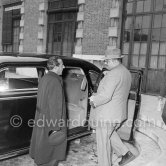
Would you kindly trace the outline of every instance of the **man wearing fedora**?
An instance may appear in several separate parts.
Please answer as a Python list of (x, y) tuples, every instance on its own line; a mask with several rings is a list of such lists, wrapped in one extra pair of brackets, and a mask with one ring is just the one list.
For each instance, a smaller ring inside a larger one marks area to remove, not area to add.
[(112, 158), (111, 156), (112, 152), (112, 148), (117, 155), (122, 157), (122, 159), (118, 164), (123, 165), (130, 161), (135, 157), (124, 144), (121, 140), (116, 130), (127, 118), (127, 103), (129, 92), (131, 85), (131, 75), (127, 68), (121, 64), (121, 58), (123, 57), (120, 52), (120, 49), (110, 49), (112, 50), (107, 50), (105, 55), (104, 62), (105, 62), (104, 67), (108, 70), (104, 73), (105, 75), (100, 82), (98, 87), (97, 92), (90, 97), (90, 103), (93, 108), (90, 116), (93, 116), (95, 122), (97, 147), (98, 159), (98, 166), (112, 166)]

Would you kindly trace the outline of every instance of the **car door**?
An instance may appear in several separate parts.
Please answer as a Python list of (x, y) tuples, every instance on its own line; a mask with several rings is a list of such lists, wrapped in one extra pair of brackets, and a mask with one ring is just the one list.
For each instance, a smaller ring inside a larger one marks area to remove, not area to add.
[(117, 131), (121, 138), (126, 141), (134, 141), (134, 133), (137, 127), (137, 119), (139, 114), (141, 103), (141, 88), (143, 72), (141, 70), (137, 70), (131, 69), (130, 72), (132, 76), (132, 82), (130, 91), (128, 99), (128, 111), (127, 109), (128, 117), (127, 119), (123, 124)]
[(65, 66), (65, 68), (63, 71), (62, 76), (64, 84), (64, 90), (66, 99), (67, 117), (68, 136), (68, 140), (69, 140), (80, 137), (86, 135), (90, 133), (90, 131), (88, 131), (87, 120), (87, 113), (89, 108), (88, 105), (88, 96), (89, 86), (87, 78), (85, 73), (83, 69), (79, 66)]
[(24, 65), (24, 63), (18, 64), (20, 63), (15, 63), (14, 65), (10, 64), (6, 64), (0, 70), (0, 159), (4, 159), (10, 156), (14, 156), (21, 153), (24, 153), (27, 149), (30, 143), (31, 133), (32, 133), (33, 121), (35, 113), (36, 107), (36, 102), (38, 82), (41, 76), (44, 74), (45, 70), (43, 67), (38, 67), (34, 66), (29, 63), (29, 64)]

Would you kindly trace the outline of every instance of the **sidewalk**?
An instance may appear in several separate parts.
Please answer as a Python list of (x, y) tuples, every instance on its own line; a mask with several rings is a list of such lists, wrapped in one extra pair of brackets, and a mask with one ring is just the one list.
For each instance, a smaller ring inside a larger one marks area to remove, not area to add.
[[(164, 130), (161, 128), (153, 126), (153, 124), (147, 123), (143, 128), (143, 126), (137, 130), (140, 130), (138, 131), (144, 134), (153, 140), (156, 145), (159, 148), (160, 152), (159, 154), (155, 154), (154, 158), (152, 158), (152, 160), (145, 165), (148, 166), (165, 166), (166, 164), (166, 130)], [(150, 154), (153, 154), (157, 149), (158, 148), (153, 148)], [(144, 123), (143, 120), (142, 123)]]
[[(91, 135), (83, 138), (80, 141), (78, 140), (70, 142), (70, 146), (67, 157), (66, 161), (59, 163), (59, 166), (97, 166), (97, 157), (96, 148), (95, 135)], [(136, 139), (137, 145), (140, 151), (138, 154), (138, 151), (134, 147), (129, 144), (126, 145), (131, 149), (131, 151), (137, 156), (136, 159), (131, 162), (127, 165), (125, 166), (144, 166), (148, 164), (152, 161), (157, 157), (158, 158), (162, 155), (161, 150), (154, 140), (139, 132), (136, 132)], [(28, 156), (30, 155), (25, 155), (15, 158), (11, 159), (1, 162), (0, 163), (1, 166), (34, 166), (33, 160)], [(116, 157), (116, 155), (113, 155), (114, 166), (118, 166), (118, 162), (121, 160)], [(157, 165), (155, 166), (163, 166), (161, 165), (155, 164)]]
[[(160, 111), (159, 101), (157, 96), (153, 96), (141, 95), (142, 99), (141, 101), (141, 105), (139, 117), (139, 126), (137, 130), (141, 133), (144, 134), (153, 140), (156, 145), (160, 150), (160, 154), (155, 155), (150, 162), (146, 163), (146, 166), (165, 166), (166, 160), (166, 126), (163, 121), (161, 116), (162, 114), (161, 109)], [(153, 153), (155, 149), (152, 149), (152, 153)]]

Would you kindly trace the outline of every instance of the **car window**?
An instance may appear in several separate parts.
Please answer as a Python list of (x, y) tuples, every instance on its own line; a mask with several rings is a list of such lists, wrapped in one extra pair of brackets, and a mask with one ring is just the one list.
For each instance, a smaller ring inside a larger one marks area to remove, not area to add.
[(72, 103), (76, 103), (76, 102), (76, 100), (77, 102), (79, 97), (77, 93), (81, 92), (86, 91), (87, 87), (87, 80), (85, 75), (82, 69), (80, 68), (72, 68), (66, 67), (63, 71), (62, 77), (63, 77), (65, 92), (67, 94), (66, 97), (67, 95), (67, 100), (75, 101), (75, 102)]
[(93, 86), (95, 86), (97, 79), (99, 75), (100, 74), (94, 71), (90, 70), (89, 73), (90, 78)]
[(44, 73), (44, 69), (41, 68), (41, 69), (34, 67), (9, 67), (7, 68), (6, 68), (1, 71), (0, 72), (0, 91), (13, 90), (23, 89), (36, 88), (38, 87), (38, 82), (40, 78), (41, 78)]
[(75, 78), (76, 79), (83, 78), (85, 75), (82, 69), (80, 68), (75, 68), (71, 67), (73, 68), (67, 67), (65, 68), (64, 68), (63, 72), (63, 76), (64, 80), (66, 77)]

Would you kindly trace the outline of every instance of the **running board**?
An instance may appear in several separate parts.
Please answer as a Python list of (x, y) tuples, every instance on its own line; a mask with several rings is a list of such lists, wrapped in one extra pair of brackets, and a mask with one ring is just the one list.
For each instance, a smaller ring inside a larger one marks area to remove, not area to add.
[(68, 131), (68, 139), (66, 140), (73, 140), (73, 139), (88, 135), (92, 133), (92, 130), (87, 127), (80, 126), (72, 129), (70, 129)]
[(15, 150), (8, 153), (6, 153), (2, 155), (0, 155), (0, 161), (14, 157), (19, 156), (25, 154), (27, 154), (29, 151), (29, 147), (25, 147), (25, 148)]
[(80, 134), (76, 134), (67, 138), (68, 141), (70, 141), (74, 139), (75, 139), (88, 135), (92, 134), (92, 131), (89, 130), (89, 131), (84, 132)]
[[(92, 134), (92, 130), (89, 130), (88, 127), (85, 127), (81, 126), (79, 127), (78, 127), (71, 129), (68, 130), (68, 136), (67, 140), (70, 141), (74, 139), (82, 137), (88, 135)], [(23, 148), (11, 151), (11, 152), (3, 154), (4, 155), (0, 155), (0, 161), (14, 157), (29, 153), (29, 147), (24, 147), (26, 148)]]

